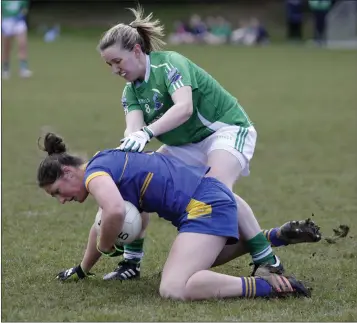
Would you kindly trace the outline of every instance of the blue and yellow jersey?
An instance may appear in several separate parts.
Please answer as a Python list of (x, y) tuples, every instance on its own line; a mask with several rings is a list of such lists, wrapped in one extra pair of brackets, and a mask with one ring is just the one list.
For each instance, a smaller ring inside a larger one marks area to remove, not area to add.
[(187, 165), (175, 157), (167, 157), (159, 153), (126, 153), (116, 149), (100, 151), (90, 160), (86, 166), (84, 181), (86, 188), (91, 180), (98, 176), (110, 176), (116, 184), (124, 200), (128, 201), (135, 205), (140, 211), (152, 212), (156, 212), (162, 217), (172, 222), (176, 225), (180, 215), (184, 213), (202, 179), (208, 171), (210, 167), (204, 166), (196, 167)]

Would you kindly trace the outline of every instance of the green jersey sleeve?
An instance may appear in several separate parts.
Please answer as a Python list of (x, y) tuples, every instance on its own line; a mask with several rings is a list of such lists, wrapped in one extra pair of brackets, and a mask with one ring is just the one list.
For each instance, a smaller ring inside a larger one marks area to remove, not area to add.
[(28, 7), (28, 1), (22, 0), (17, 1), (11, 0), (13, 1), (5, 0), (1, 1), (1, 9), (2, 17), (6, 18), (13, 17), (17, 17), (22, 14), (25, 14), (25, 11)]
[(167, 74), (165, 80), (166, 85), (169, 93), (171, 95), (178, 89), (184, 86), (192, 86), (193, 80), (190, 71), (190, 66), (188, 60), (180, 54), (173, 52), (169, 57), (167, 65)]
[(125, 115), (129, 112), (135, 110), (141, 110), (141, 107), (135, 94), (132, 88), (132, 86), (130, 83), (126, 85), (123, 91), (122, 98), (122, 104), (124, 111)]

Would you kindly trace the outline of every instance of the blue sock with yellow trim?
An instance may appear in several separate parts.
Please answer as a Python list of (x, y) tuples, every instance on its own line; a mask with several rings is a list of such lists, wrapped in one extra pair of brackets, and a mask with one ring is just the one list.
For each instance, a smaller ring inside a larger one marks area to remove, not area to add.
[(281, 240), (277, 235), (279, 231), (280, 228), (278, 226), (277, 228), (273, 228), (268, 230), (264, 230), (262, 231), (264, 235), (265, 235), (267, 239), (271, 244), (273, 246), (277, 247), (289, 245), (285, 241)]
[(253, 277), (241, 277), (242, 283), (242, 297), (250, 298), (259, 297), (265, 297), (270, 295), (272, 291), (272, 288), (268, 282), (261, 278)]

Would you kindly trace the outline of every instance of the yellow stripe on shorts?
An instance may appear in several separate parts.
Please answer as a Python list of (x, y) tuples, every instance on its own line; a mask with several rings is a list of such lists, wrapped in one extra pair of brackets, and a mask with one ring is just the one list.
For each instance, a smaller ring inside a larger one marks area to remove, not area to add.
[(139, 202), (140, 206), (142, 204), (142, 200), (149, 185), (152, 179), (154, 174), (150, 172), (149, 172), (144, 181), (141, 188), (140, 193), (140, 197)]
[(191, 199), (191, 200), (186, 208), (186, 211), (188, 214), (187, 218), (189, 219), (193, 219), (201, 217), (212, 213), (212, 206), (203, 202), (193, 199)]

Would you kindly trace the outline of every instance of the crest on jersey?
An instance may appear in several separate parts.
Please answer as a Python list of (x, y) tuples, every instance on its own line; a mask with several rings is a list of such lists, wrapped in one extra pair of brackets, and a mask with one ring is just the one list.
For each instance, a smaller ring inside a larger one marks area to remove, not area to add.
[(179, 72), (177, 68), (175, 68), (171, 69), (168, 73), (168, 77), (170, 84), (174, 83), (181, 79), (182, 77), (182, 76)]
[(124, 110), (125, 116), (128, 112), (128, 105), (127, 100), (125, 96), (123, 96), (121, 101), (122, 103), (122, 105)]
[(154, 106), (154, 110), (156, 111), (160, 110), (163, 106), (163, 103), (159, 100), (163, 97), (162, 95), (158, 89), (152, 89), (152, 90), (154, 93), (153, 98)]

